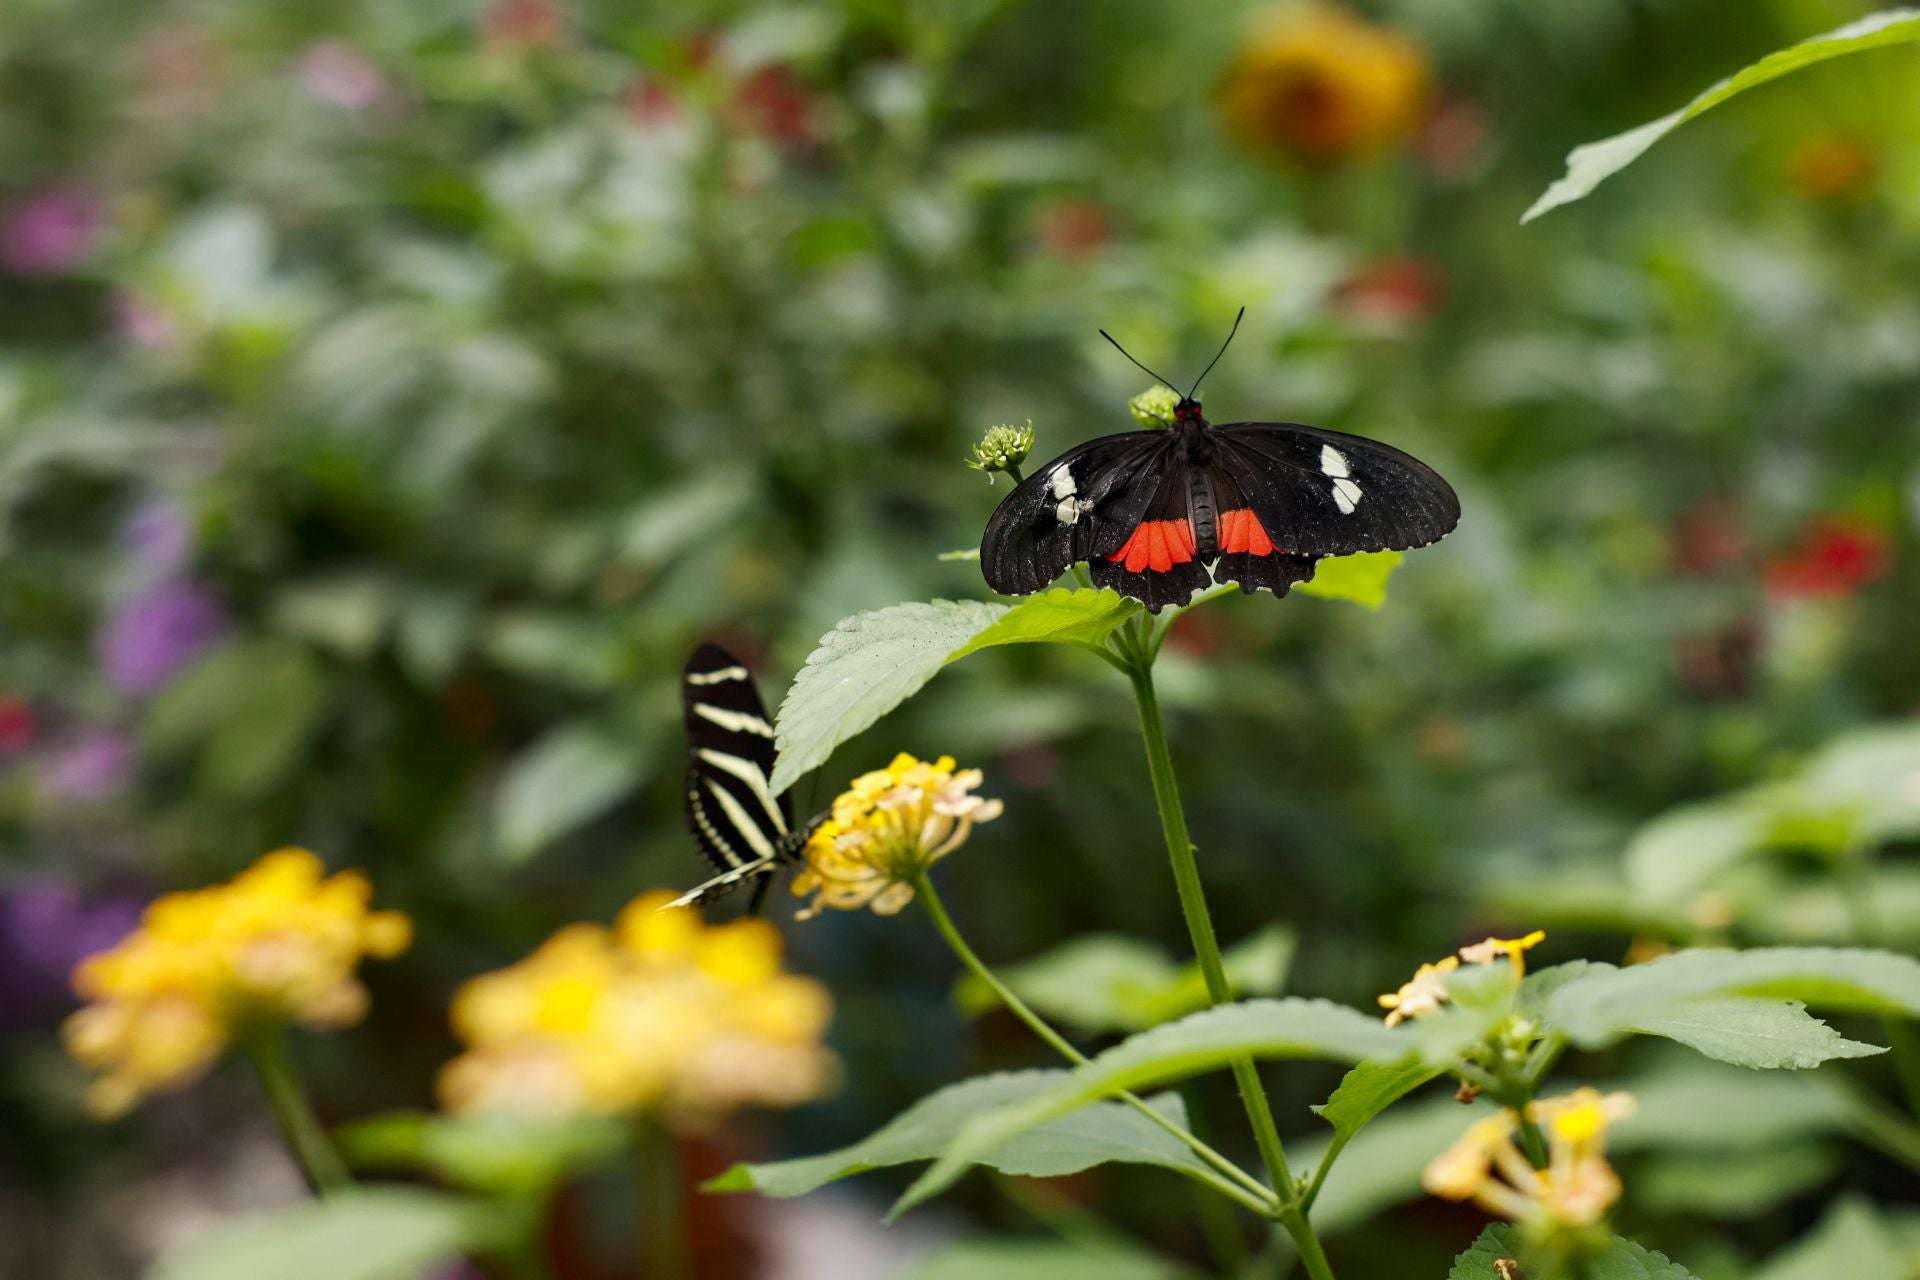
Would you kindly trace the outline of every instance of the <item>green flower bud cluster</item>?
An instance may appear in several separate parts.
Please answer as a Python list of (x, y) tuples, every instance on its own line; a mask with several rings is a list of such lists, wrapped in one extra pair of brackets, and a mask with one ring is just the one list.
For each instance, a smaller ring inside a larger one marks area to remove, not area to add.
[(973, 446), (973, 457), (966, 462), (970, 468), (989, 474), (1002, 471), (1015, 471), (1030, 453), (1035, 441), (1035, 431), (1030, 419), (1022, 426), (1004, 424), (991, 427), (980, 442)]
[(1150, 428), (1165, 428), (1173, 422), (1175, 408), (1179, 401), (1177, 394), (1165, 385), (1157, 385), (1128, 400), (1128, 407), (1133, 416), (1142, 426)]

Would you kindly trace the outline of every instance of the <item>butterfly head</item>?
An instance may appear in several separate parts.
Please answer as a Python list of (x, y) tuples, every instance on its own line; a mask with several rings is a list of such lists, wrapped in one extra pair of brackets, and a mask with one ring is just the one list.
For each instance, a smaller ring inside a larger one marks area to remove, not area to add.
[(1182, 397), (1176, 404), (1174, 410), (1174, 420), (1177, 425), (1206, 425), (1199, 400), (1189, 397)]

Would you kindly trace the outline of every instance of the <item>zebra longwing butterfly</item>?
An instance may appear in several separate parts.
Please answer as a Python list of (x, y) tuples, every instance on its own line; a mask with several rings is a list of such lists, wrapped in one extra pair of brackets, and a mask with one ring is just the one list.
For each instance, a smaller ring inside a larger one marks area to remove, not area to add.
[(1178, 399), (1166, 428), (1108, 435), (1072, 448), (1020, 482), (995, 510), (984, 532), (980, 562), (988, 585), (1001, 594), (1022, 595), (1043, 590), (1074, 562), (1087, 563), (1094, 586), (1111, 588), (1156, 612), (1168, 605), (1182, 605), (1211, 582), (1237, 582), (1248, 594), (1263, 587), (1279, 595), (1313, 576), (1318, 559), (1364, 551), (1411, 549), (1438, 541), (1457, 525), (1461, 507), (1451, 486), (1423, 462), (1379, 441), (1294, 423), (1244, 422), (1214, 426), (1201, 413), (1196, 384)]
[(683, 714), (688, 750), (684, 795), (687, 823), (698, 849), (719, 874), (679, 897), (672, 906), (700, 905), (750, 882), (757, 883), (749, 912), (757, 912), (777, 870), (796, 861), (819, 818), (795, 825), (791, 794), (773, 795), (769, 785), (777, 756), (774, 731), (747, 666), (726, 650), (709, 642), (694, 650), (682, 675)]

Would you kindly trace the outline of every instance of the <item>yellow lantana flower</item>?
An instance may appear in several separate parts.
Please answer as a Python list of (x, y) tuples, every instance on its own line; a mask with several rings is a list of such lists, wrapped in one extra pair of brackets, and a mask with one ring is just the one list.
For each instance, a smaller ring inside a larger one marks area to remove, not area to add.
[(370, 910), (371, 885), (361, 873), (349, 871), (327, 878), (319, 858), (304, 849), (286, 848), (266, 855), (228, 884), (163, 896), (148, 907), (138, 928), (111, 950), (87, 958), (75, 970), (72, 984), (87, 1005), (68, 1019), (63, 1032), (69, 1053), (83, 1065), (104, 1072), (88, 1090), (88, 1106), (102, 1117), (124, 1113), (149, 1093), (186, 1084), (212, 1065), (246, 1024), (285, 1019), (322, 1029), (350, 1024), (365, 1014), (368, 996), (353, 973), (362, 957), (389, 958), (405, 950), (411, 939), (411, 923), (398, 912)]
[(1328, 162), (1376, 151), (1406, 135), (1418, 120), (1427, 98), (1427, 64), (1421, 50), (1399, 32), (1371, 23), (1334, 4), (1316, 3), (1288, 6), (1262, 14), (1222, 79), (1216, 101), (1229, 131), (1256, 149), (1298, 160)]
[(1537, 1170), (1513, 1142), (1520, 1123), (1511, 1109), (1473, 1125), (1460, 1140), (1427, 1165), (1422, 1182), (1429, 1192), (1447, 1199), (1471, 1200), (1494, 1214), (1543, 1229), (1591, 1227), (1600, 1222), (1621, 1194), (1620, 1180), (1604, 1156), (1608, 1127), (1632, 1115), (1637, 1107), (1631, 1095), (1621, 1092), (1604, 1094), (1585, 1086), (1568, 1095), (1529, 1104), (1527, 1116), (1546, 1130), (1547, 1168)]
[(1433, 964), (1422, 964), (1411, 979), (1395, 992), (1378, 996), (1378, 1005), (1390, 1011), (1385, 1018), (1386, 1025), (1392, 1027), (1409, 1018), (1419, 1018), (1436, 1011), (1450, 998), (1445, 981), (1446, 976), (1459, 968), (1460, 960), (1454, 956), (1448, 956)]
[(1514, 980), (1517, 984), (1525, 975), (1524, 953), (1545, 939), (1547, 934), (1541, 930), (1535, 930), (1519, 938), (1509, 939), (1489, 937), (1480, 942), (1460, 948), (1458, 955), (1469, 964), (1489, 964), (1504, 955), (1511, 965)]
[(765, 921), (747, 920), (710, 928), (691, 909), (667, 907), (674, 895), (661, 890), (633, 900), (610, 929), (588, 923), (567, 926), (520, 963), (469, 981), (454, 997), (451, 1021), (468, 1050), (444, 1069), (439, 1083), (442, 1100), (451, 1111), (514, 1110), (552, 1115), (654, 1113), (682, 1128), (702, 1127), (740, 1105), (792, 1106), (823, 1094), (837, 1076), (836, 1062), (820, 1041), (832, 1008), (820, 984), (781, 971), (781, 936)]
[(966, 841), (974, 825), (994, 819), (1003, 811), (1002, 803), (971, 794), (984, 778), (978, 769), (957, 772), (954, 758), (944, 756), (929, 764), (903, 752), (886, 768), (860, 776), (835, 800), (829, 817), (816, 829), (805, 847), (805, 863), (790, 886), (794, 895), (814, 897), (799, 917), (810, 918), (826, 907), (854, 911), (869, 906), (882, 916), (897, 913), (913, 898), (912, 880)]

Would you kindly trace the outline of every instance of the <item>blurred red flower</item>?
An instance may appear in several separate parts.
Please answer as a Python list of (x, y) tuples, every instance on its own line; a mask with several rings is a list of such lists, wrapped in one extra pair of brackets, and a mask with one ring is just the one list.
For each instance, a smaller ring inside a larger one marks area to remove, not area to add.
[(32, 746), (38, 731), (37, 715), (29, 702), (14, 695), (0, 695), (0, 752), (19, 752)]
[(97, 201), (76, 187), (58, 184), (24, 196), (9, 207), (0, 226), (0, 262), (15, 275), (40, 278), (63, 275), (82, 265), (92, 253), (103, 219)]
[(1094, 201), (1078, 198), (1068, 198), (1052, 202), (1040, 211), (1038, 219), (1038, 238), (1046, 250), (1059, 257), (1072, 259), (1088, 257), (1103, 247), (1110, 237), (1110, 224), (1105, 210)]
[(1737, 567), (1750, 559), (1752, 547), (1738, 502), (1726, 494), (1709, 494), (1700, 498), (1673, 519), (1668, 530), (1669, 551), (1673, 572), (1681, 577), (1709, 577)]
[(1841, 599), (1886, 575), (1892, 563), (1892, 544), (1884, 529), (1864, 519), (1844, 514), (1829, 514), (1816, 517), (1805, 524), (1795, 548), (1769, 562), (1765, 576), (1768, 593), (1778, 599)]
[(1788, 162), (1788, 181), (1795, 190), (1809, 199), (1833, 199), (1861, 194), (1870, 188), (1878, 174), (1880, 165), (1877, 155), (1863, 140), (1854, 134), (1836, 131), (1820, 134), (1805, 140), (1795, 149)]
[(811, 140), (812, 96), (798, 78), (781, 65), (766, 65), (751, 73), (734, 94), (730, 104), (729, 117), (738, 132), (758, 134), (786, 144), (802, 144)]
[(1431, 317), (1443, 307), (1446, 283), (1439, 267), (1428, 260), (1409, 255), (1381, 257), (1365, 265), (1334, 290), (1334, 304), (1350, 318), (1371, 325), (1399, 327)]
[(486, 45), (494, 49), (513, 48), (552, 47), (561, 43), (568, 31), (569, 21), (566, 8), (555, 0), (497, 0), (481, 18), (481, 34)]

